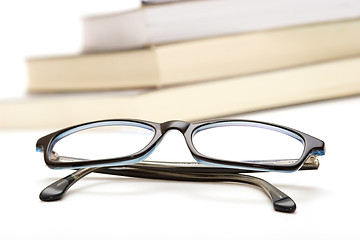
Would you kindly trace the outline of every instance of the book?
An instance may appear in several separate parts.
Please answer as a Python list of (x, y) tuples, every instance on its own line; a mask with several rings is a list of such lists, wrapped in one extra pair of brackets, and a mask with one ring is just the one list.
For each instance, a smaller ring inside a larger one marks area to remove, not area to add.
[(125, 95), (121, 92), (103, 93), (95, 93), (59, 94), (51, 95), (41, 94), (36, 97), (20, 100), (4, 101), (0, 102), (0, 128), (20, 127), (57, 128), (94, 120), (121, 118), (134, 118), (161, 122), (175, 119), (192, 121), (196, 120), (227, 116), (248, 112), (340, 97), (360, 94), (360, 57), (351, 58), (321, 63), (275, 71), (225, 79), (221, 81), (213, 81), (169, 87), (156, 90), (146, 90), (135, 94)]
[(83, 51), (88, 53), (140, 48), (154, 45), (227, 35), (273, 29), (299, 25), (341, 20), (360, 17), (360, 2), (356, 0), (294, 0), (290, 1), (282, 0), (209, 0), (203, 1), (179, 1), (171, 3), (146, 5), (136, 10), (117, 14), (108, 14), (84, 18), (83, 23)]
[(188, 0), (142, 0), (142, 3), (145, 4), (154, 4), (167, 3), (171, 2), (184, 1), (190, 1)]
[(243, 34), (234, 35), (156, 46), (150, 48), (128, 51), (47, 58), (35, 58), (27, 60), (29, 77), (28, 88), (29, 92), (87, 91), (160, 87), (220, 79), (242, 75), (268, 71), (358, 55), (360, 54), (360, 19), (309, 25)]

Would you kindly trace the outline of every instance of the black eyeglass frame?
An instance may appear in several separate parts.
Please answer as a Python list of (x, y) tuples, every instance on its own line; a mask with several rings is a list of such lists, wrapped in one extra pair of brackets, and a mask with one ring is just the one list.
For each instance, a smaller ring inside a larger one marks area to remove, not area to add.
[[(209, 120), (195, 123), (180, 121), (169, 121), (162, 123), (158, 123), (147, 121), (132, 119), (110, 119), (85, 123), (65, 128), (47, 135), (39, 139), (36, 144), (37, 151), (44, 153), (44, 159), (48, 167), (55, 169), (70, 168), (75, 169), (93, 167), (99, 167), (120, 166), (138, 163), (144, 160), (156, 147), (161, 141), (164, 135), (170, 130), (178, 130), (183, 134), (189, 149), (193, 157), (200, 163), (207, 165), (212, 165), (216, 167), (221, 167), (262, 171), (294, 171), (299, 170), (309, 157), (316, 155), (325, 155), (325, 146), (323, 141), (304, 133), (294, 129), (270, 123), (250, 120), (224, 119)], [(199, 153), (193, 145), (192, 136), (200, 129), (207, 126), (218, 126), (215, 124), (232, 124), (237, 124), (263, 126), (269, 129), (281, 132), (289, 135), (303, 142), (304, 148), (303, 152), (299, 160), (294, 163), (284, 165), (266, 164), (243, 162), (236, 162), (212, 158)], [(64, 137), (73, 133), (78, 129), (83, 130), (101, 125), (102, 126), (110, 126), (115, 124), (113, 123), (118, 123), (122, 125), (125, 123), (132, 123), (148, 127), (154, 130), (154, 135), (151, 141), (141, 150), (134, 154), (123, 157), (115, 158), (92, 160), (84, 160), (80, 162), (66, 162), (52, 161), (50, 157), (53, 146), (61, 135)]]

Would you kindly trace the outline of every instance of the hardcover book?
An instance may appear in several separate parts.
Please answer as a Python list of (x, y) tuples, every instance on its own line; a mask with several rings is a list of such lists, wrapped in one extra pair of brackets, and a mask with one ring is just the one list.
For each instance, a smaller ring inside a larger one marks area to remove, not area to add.
[(47, 58), (34, 58), (27, 61), (28, 65), (29, 81), (28, 88), (30, 92), (88, 91), (143, 88), (152, 88), (207, 81), (227, 78), (237, 76), (281, 69), (341, 58), (355, 56), (360, 54), (360, 18), (346, 21), (309, 25), (227, 36), (156, 46), (149, 48), (128, 51)]
[(294, 0), (290, 1), (284, 0), (207, 0), (177, 1), (171, 3), (146, 5), (141, 8), (123, 13), (89, 17), (84, 19), (83, 23), (84, 41), (84, 52), (98, 52), (131, 49), (168, 43), (243, 33), (268, 30), (278, 28), (291, 27), (300, 25), (342, 20), (360, 17), (360, 1), (356, 0)]
[(296, 104), (353, 95), (360, 93), (360, 57), (327, 62), (277, 71), (213, 81), (163, 88), (159, 90), (150, 90), (133, 93), (123, 92), (70, 94), (42, 95), (26, 99), (0, 102), (0, 127), (53, 127), (57, 128), (94, 120), (116, 118), (136, 118), (161, 122), (174, 119), (191, 121), (224, 116)]

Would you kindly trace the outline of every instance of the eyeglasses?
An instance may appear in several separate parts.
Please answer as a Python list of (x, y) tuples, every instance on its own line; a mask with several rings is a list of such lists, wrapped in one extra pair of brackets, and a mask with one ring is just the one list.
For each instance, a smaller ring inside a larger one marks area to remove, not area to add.
[[(275, 210), (286, 212), (295, 212), (296, 205), (292, 199), (275, 187), (262, 179), (239, 173), (245, 173), (263, 171), (275, 171), (290, 172), (300, 170), (317, 169), (319, 165), (317, 157), (325, 154), (324, 142), (311, 136), (296, 130), (282, 126), (263, 122), (246, 120), (212, 120), (195, 123), (180, 121), (170, 121), (162, 123), (156, 123), (147, 121), (126, 119), (113, 119), (93, 122), (77, 125), (54, 132), (39, 139), (36, 145), (37, 151), (44, 153), (45, 164), (49, 167), (55, 169), (78, 169), (74, 173), (50, 185), (41, 192), (40, 199), (44, 201), (53, 201), (62, 198), (68, 189), (78, 180), (92, 172), (133, 177), (170, 180), (191, 181), (220, 181), (249, 183), (262, 188), (269, 196), (273, 203)], [(145, 160), (162, 140), (164, 135), (170, 130), (177, 130), (181, 132), (192, 155), (197, 162), (180, 162), (174, 163), (149, 161)]]

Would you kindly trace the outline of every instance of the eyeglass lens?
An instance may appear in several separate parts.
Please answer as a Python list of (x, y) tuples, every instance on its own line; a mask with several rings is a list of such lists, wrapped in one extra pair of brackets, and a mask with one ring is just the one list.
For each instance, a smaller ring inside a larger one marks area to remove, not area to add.
[(197, 151), (202, 154), (209, 157), (219, 159), (237, 162), (252, 162), (266, 164), (266, 163), (286, 165), (287, 164), (292, 164), (300, 158), (305, 147), (300, 139), (291, 136), (286, 132), (280, 132), (279, 129), (271, 129), (255, 126), (216, 124), (197, 130), (193, 136), (193, 144)]
[(151, 141), (155, 134), (155, 130), (148, 128), (144, 128), (140, 126), (114, 125), (112, 126), (103, 126), (91, 128), (75, 132), (62, 138), (54, 144), (52, 151), (51, 158), (62, 162), (71, 161), (92, 160), (115, 158), (127, 156), (135, 153), (143, 149)]

